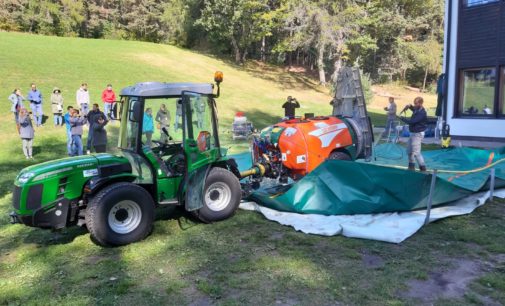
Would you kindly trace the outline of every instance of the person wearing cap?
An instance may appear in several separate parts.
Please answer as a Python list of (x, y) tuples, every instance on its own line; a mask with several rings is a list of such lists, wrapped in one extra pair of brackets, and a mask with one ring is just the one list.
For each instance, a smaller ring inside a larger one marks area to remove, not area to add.
[(89, 110), (90, 97), (88, 89), (87, 83), (82, 83), (79, 89), (77, 90), (76, 95), (76, 102), (77, 106), (81, 111), (82, 115), (86, 116), (88, 114)]
[(108, 119), (111, 119), (112, 114), (111, 113), (112, 107), (114, 103), (116, 100), (116, 96), (111, 84), (108, 84), (106, 88), (102, 93), (102, 100), (104, 104), (104, 112)]
[(43, 112), (42, 103), (43, 101), (41, 92), (39, 91), (34, 83), (31, 84), (31, 89), (28, 94), (27, 98), (30, 102), (32, 113), (35, 118), (35, 122), (37, 127), (41, 126), (42, 124)]
[(50, 98), (51, 102), (51, 108), (54, 118), (54, 125), (57, 126), (61, 126), (63, 123), (63, 97), (59, 88), (55, 87), (52, 93)]

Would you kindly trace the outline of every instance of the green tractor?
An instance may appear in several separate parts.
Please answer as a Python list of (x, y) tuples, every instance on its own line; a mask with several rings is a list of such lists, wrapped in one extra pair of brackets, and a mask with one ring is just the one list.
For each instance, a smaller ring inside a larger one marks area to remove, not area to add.
[(25, 168), (17, 175), (13, 197), (14, 210), (10, 215), (12, 223), (21, 223), (33, 227), (59, 229), (75, 225), (85, 225), (90, 232), (92, 240), (102, 246), (113, 246), (124, 245), (144, 239), (152, 230), (156, 208), (168, 205), (180, 205), (204, 222), (212, 222), (226, 219), (234, 214), (241, 200), (242, 192), (239, 180), (241, 176), (233, 159), (226, 157), (226, 150), (221, 149), (218, 134), (218, 123), (215, 98), (219, 97), (219, 85), (222, 80), (222, 73), (216, 72), (215, 79), (218, 93), (214, 93), (214, 84), (176, 83), (140, 83), (121, 90), (121, 99), (112, 110), (111, 115), (120, 121), (118, 154), (107, 153), (66, 158), (47, 162)]

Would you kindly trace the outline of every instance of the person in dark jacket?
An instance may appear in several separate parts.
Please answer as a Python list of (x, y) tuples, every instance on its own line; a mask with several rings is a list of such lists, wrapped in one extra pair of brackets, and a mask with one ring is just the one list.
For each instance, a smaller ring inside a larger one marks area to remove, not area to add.
[(96, 121), (91, 125), (93, 129), (93, 135), (92, 144), (94, 148), (96, 153), (106, 153), (107, 137), (107, 133), (105, 127), (107, 125), (108, 121), (105, 114), (102, 113), (94, 116), (92, 119)]
[(24, 154), (27, 159), (32, 159), (32, 149), (34, 134), (34, 130), (30, 116), (25, 108), (21, 108), (19, 113), (18, 122), (20, 128), (19, 133), (20, 137), (22, 140), (22, 145)]
[(87, 113), (87, 118), (89, 125), (88, 136), (86, 146), (87, 154), (90, 154), (92, 150), (93, 144), (92, 146), (93, 141), (94, 131), (93, 125), (97, 122), (95, 118), (101, 117), (105, 114), (99, 109), (99, 105), (96, 103), (94, 103), (92, 109), (92, 110)]
[(421, 153), (421, 147), (422, 141), (424, 137), (424, 133), (427, 127), (427, 114), (425, 109), (423, 106), (424, 101), (422, 97), (416, 97), (414, 101), (414, 105), (407, 105), (404, 109), (404, 111), (408, 109), (412, 110), (412, 115), (410, 119), (404, 117), (400, 117), (401, 120), (409, 125), (410, 136), (408, 144), (409, 170), (415, 170), (415, 165), (416, 159), (418, 164), (421, 171), (426, 171), (426, 167), (424, 159)]
[(294, 98), (288, 95), (287, 100), (282, 106), (283, 109), (284, 107), (285, 113), (285, 117), (291, 119), (295, 117), (295, 110), (296, 108), (300, 108), (300, 105), (296, 98)]

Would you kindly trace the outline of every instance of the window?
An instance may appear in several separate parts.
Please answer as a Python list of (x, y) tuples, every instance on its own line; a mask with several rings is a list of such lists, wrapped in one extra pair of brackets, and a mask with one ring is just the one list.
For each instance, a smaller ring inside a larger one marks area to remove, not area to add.
[(494, 104), (495, 100), (496, 68), (480, 68), (478, 69), (470, 69), (462, 70), (460, 74), (460, 82), (459, 115), (464, 116), (491, 116), (495, 114)]
[(464, 0), (463, 2), (466, 7), (471, 7), (488, 4), (491, 3), (495, 3), (501, 1), (499, 0)]

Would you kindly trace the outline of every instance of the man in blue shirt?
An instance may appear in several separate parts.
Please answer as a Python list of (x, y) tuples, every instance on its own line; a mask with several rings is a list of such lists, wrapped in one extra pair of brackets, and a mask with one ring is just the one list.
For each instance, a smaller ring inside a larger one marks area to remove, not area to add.
[(71, 126), (70, 119), (72, 115), (73, 109), (72, 105), (67, 107), (67, 112), (64, 116), (64, 121), (66, 126), (67, 138), (67, 152), (69, 156), (72, 156), (73, 155), (72, 144), (72, 139)]
[(43, 114), (42, 103), (42, 96), (41, 92), (37, 89), (36, 85), (32, 83), (31, 85), (31, 89), (28, 94), (26, 99), (30, 101), (30, 102), (32, 113), (35, 119), (36, 125), (37, 127), (42, 125), (42, 118)]

